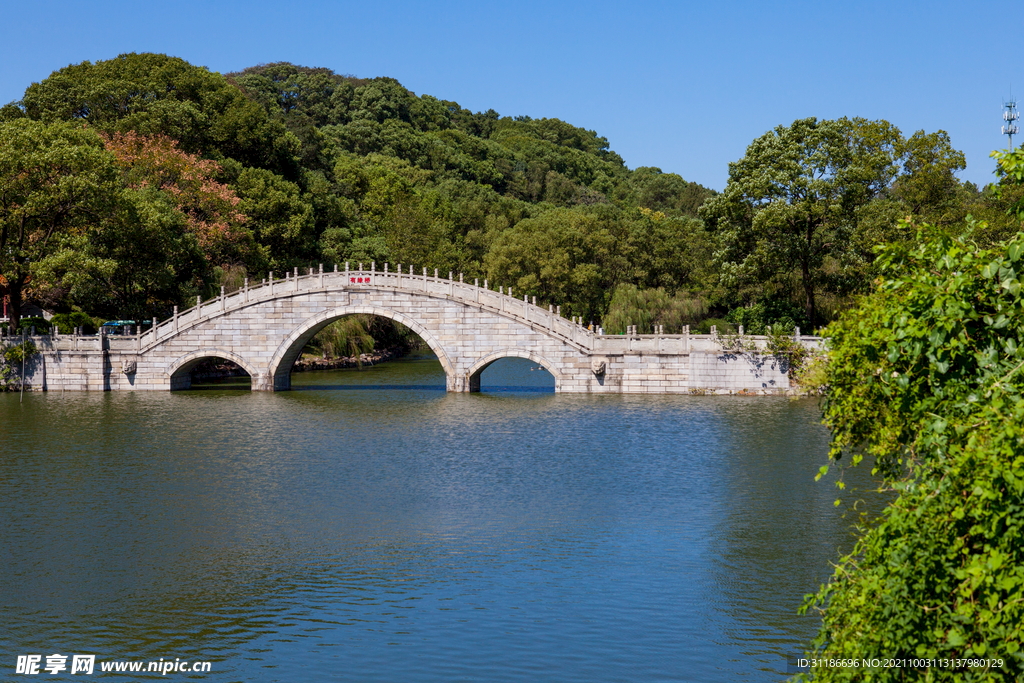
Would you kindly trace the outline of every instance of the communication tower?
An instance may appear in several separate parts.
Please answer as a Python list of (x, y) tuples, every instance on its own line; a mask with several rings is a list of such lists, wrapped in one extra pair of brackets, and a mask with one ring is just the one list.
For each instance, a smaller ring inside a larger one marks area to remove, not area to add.
[(1002, 127), (1002, 134), (1009, 136), (1009, 149), (1013, 151), (1012, 136), (1019, 133), (1019, 127), (1014, 123), (1020, 119), (1020, 114), (1017, 110), (1015, 99), (1011, 98), (1004, 106), (1003, 119), (1006, 123)]

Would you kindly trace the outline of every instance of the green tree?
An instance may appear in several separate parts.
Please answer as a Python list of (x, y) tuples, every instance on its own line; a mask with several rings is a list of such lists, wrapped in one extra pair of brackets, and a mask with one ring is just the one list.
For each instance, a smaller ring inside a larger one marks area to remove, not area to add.
[(843, 259), (856, 229), (855, 212), (887, 188), (898, 171), (897, 161), (902, 140), (898, 130), (886, 122), (842, 119), (821, 121), (811, 118), (796, 121), (789, 126), (780, 126), (752, 142), (742, 160), (730, 164), (729, 182), (723, 193), (707, 200), (699, 212), (711, 229), (720, 232), (722, 271), (726, 278), (766, 281), (786, 272), (797, 271), (803, 292), (807, 318), (813, 322), (817, 318), (816, 298), (828, 259)]
[(250, 168), (243, 170), (235, 183), (240, 201), (237, 209), (249, 219), (248, 223), (267, 260), (279, 270), (300, 262), (307, 263), (316, 256), (318, 236), (315, 229), (315, 218), (313, 206), (305, 200), (299, 186), (267, 170)]
[(62, 122), (40, 123), (26, 118), (0, 123), (0, 274), (6, 282), (6, 292), (10, 299), (10, 316), (15, 326), (21, 315), (23, 291), (37, 264), (56, 250), (64, 237), (83, 234), (88, 226), (104, 222), (115, 212), (120, 185), (113, 156), (104, 149), (103, 141), (95, 132)]
[(615, 223), (598, 214), (578, 209), (554, 209), (521, 221), (498, 237), (485, 258), (485, 266), (491, 281), (496, 285), (513, 286), (515, 292), (562, 305), (564, 315), (580, 315), (586, 320), (599, 319), (608, 304), (606, 298), (617, 279), (616, 274), (624, 271), (627, 265), (616, 249)]
[(107, 133), (134, 131), (143, 135), (164, 135), (177, 141), (184, 151), (219, 160), (233, 159), (245, 165), (271, 169), (287, 177), (297, 177), (296, 159), (302, 145), (279, 121), (272, 120), (263, 108), (249, 99), (222, 76), (168, 55), (131, 53), (95, 63), (85, 62), (63, 68), (41, 82), (32, 84), (25, 92), (21, 104), (28, 117), (48, 122), (61, 120), (82, 122)]
[(197, 294), (210, 295), (208, 284), (212, 281), (211, 263), (186, 215), (181, 212), (168, 194), (152, 188), (125, 189), (118, 198), (116, 212), (101, 223), (91, 225), (84, 232), (62, 236), (54, 250), (37, 264), (34, 271), (39, 281), (61, 289), (64, 297), (62, 302), (107, 318), (147, 319), (153, 316), (167, 317), (174, 304), (190, 306)]

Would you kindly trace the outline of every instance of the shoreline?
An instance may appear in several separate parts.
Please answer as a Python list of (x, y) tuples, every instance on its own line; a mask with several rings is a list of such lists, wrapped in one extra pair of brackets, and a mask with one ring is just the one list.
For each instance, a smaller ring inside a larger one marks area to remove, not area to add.
[[(415, 349), (415, 347), (394, 347), (362, 354), (358, 358), (354, 356), (330, 359), (300, 358), (292, 366), (292, 372), (322, 371), (327, 370), (355, 368), (364, 365), (372, 366), (380, 363), (395, 360), (403, 357)], [(248, 377), (248, 373), (239, 366), (223, 362), (205, 363), (195, 369), (192, 375), (193, 381), (199, 381), (244, 376)]]

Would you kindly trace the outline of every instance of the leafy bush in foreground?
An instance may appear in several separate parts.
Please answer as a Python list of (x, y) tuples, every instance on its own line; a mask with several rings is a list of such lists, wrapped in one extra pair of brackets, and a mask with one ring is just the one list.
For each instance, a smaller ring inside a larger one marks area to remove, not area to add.
[(813, 656), (833, 659), (914, 658), (987, 660), (990, 665), (971, 668), (939, 666), (920, 668), (834, 668), (815, 671), (813, 681), (1005, 681), (1018, 680), (1024, 668), (1024, 377), (1024, 301), (1020, 282), (1024, 268), (1024, 233), (987, 251), (962, 238), (954, 239), (924, 225), (915, 248), (889, 247), (880, 253), (883, 276), (873, 293), (829, 328), (830, 346), (825, 422), (833, 431), (831, 457), (835, 462), (849, 454), (856, 465), (866, 453), (874, 458), (875, 470), (900, 494), (874, 526), (866, 530), (851, 554), (841, 560), (831, 581), (807, 604), (823, 610), (823, 624)]

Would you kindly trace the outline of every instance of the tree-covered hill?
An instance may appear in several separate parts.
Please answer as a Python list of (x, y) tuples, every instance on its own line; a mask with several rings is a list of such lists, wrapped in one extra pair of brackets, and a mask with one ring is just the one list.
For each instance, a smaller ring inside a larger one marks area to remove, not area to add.
[[(598, 319), (607, 308), (611, 291), (618, 283), (679, 288), (697, 275), (692, 250), (679, 243), (671, 254), (651, 241), (659, 234), (689, 234), (697, 230), (696, 209), (712, 191), (655, 168), (628, 169), (602, 136), (559, 120), (501, 116), (492, 110), (474, 113), (450, 101), (413, 93), (391, 78), (362, 79), (285, 63), (262, 65), (224, 76), (164, 54), (127, 54), (111, 60), (71, 65), (28, 87), (22, 100), (0, 110), (2, 121), (29, 120), (40, 126), (82, 125), (116, 155), (126, 136), (135, 136), (139, 154), (113, 163), (125, 178), (123, 191), (107, 199), (122, 208), (88, 227), (59, 230), (48, 237), (48, 252), (30, 255), (32, 274), (22, 278), (26, 294), (55, 309), (80, 308), (105, 316), (165, 315), (170, 306), (239, 282), (241, 276), (349, 260), (423, 265), (502, 282), (546, 301), (556, 296), (568, 314)], [(148, 259), (114, 246), (133, 231), (112, 217), (127, 210), (148, 216), (162, 206), (168, 211), (145, 231), (159, 243), (193, 242), (206, 256), (204, 264), (174, 262), (175, 256), (154, 254)], [(176, 199), (205, 183), (217, 183), (237, 219), (212, 250), (193, 229), (197, 221), (219, 225), (221, 214), (197, 198), (182, 203)], [(158, 167), (195, 164), (209, 159), (203, 180), (188, 182)], [(548, 247), (535, 249), (532, 259), (509, 259), (508, 246), (537, 240)], [(115, 273), (129, 270), (136, 274), (127, 279)], [(140, 162), (156, 176), (138, 172)]]
[(562, 306), (563, 313), (603, 323), (609, 331), (662, 324), (671, 332), (716, 316), (757, 331), (769, 324), (810, 327), (830, 320), (874, 279), (874, 244), (910, 240), (896, 220), (910, 215), (956, 231), (968, 213), (989, 220), (976, 234), (989, 241), (1007, 236), (1020, 222), (1005, 213), (1019, 191), (984, 192), (955, 178), (965, 162), (943, 131), (906, 136), (886, 121), (805, 119), (770, 131), (750, 145), (744, 158), (730, 165), (730, 183), (721, 194), (654, 167), (630, 169), (602, 136), (564, 121), (468, 111), (455, 102), (412, 93), (393, 78), (361, 78), (285, 63), (260, 65), (224, 75), (160, 54), (126, 54), (110, 60), (71, 65), (28, 87), (22, 99), (0, 108), (0, 282), (17, 318), (23, 298), (58, 311), (80, 310), (102, 317), (149, 318), (242, 283), (242, 279), (325, 263), (385, 261), (465, 273)]

